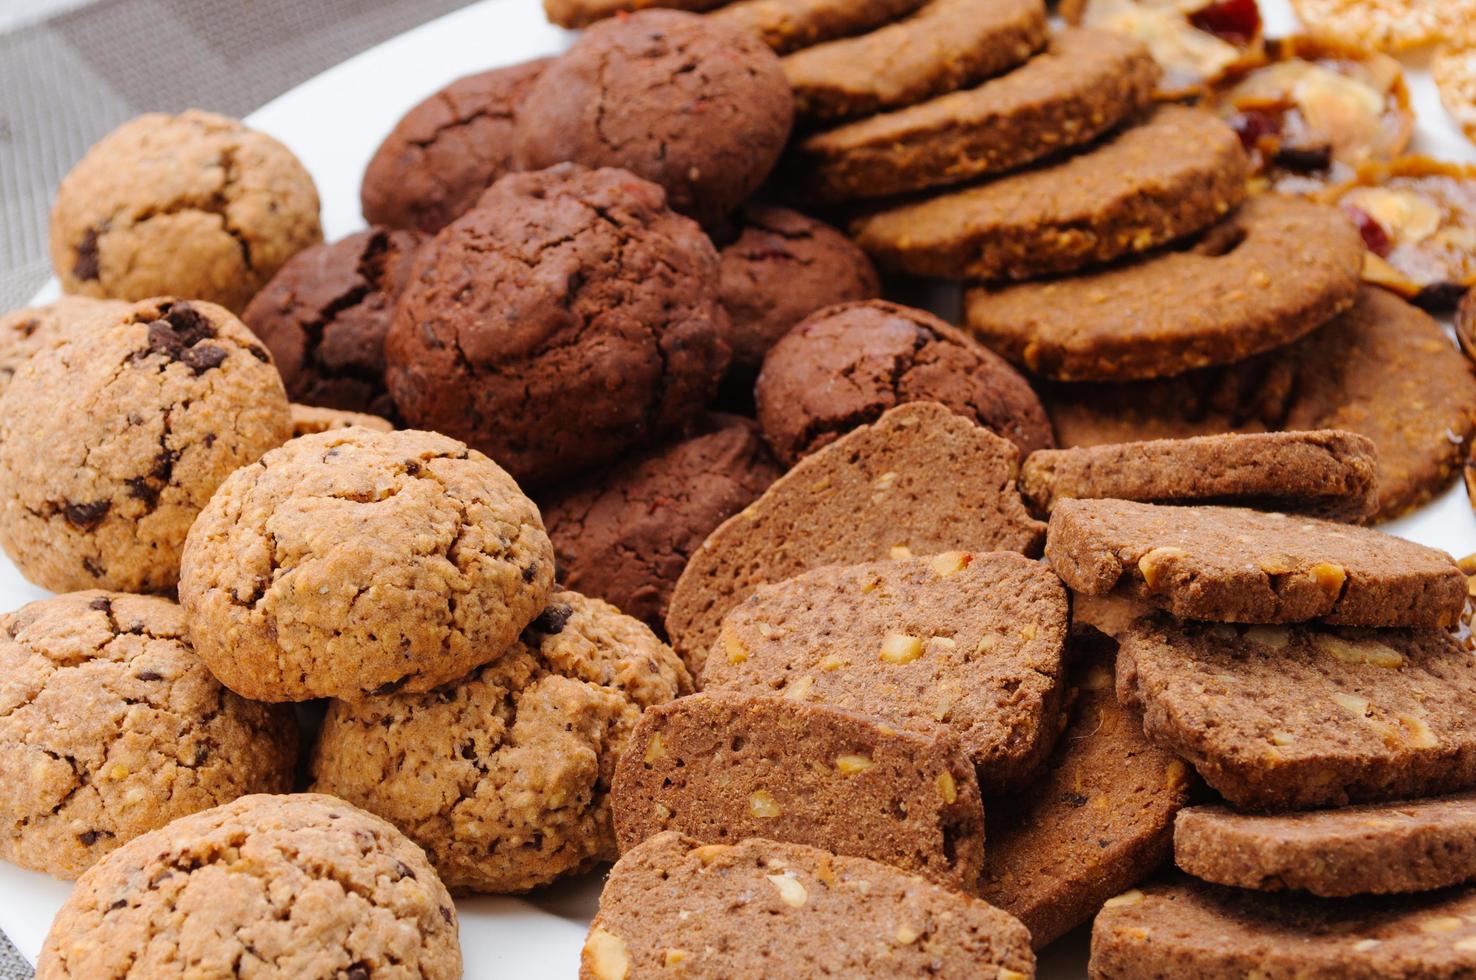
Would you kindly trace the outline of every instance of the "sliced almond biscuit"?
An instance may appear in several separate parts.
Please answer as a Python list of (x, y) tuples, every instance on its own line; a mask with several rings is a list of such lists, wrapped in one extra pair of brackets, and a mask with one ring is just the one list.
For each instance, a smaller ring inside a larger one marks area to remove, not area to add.
[(987, 791), (999, 792), (1026, 781), (1049, 751), (1057, 726), (1068, 608), (1065, 590), (1046, 566), (1015, 553), (948, 552), (925, 558), (822, 567), (762, 588), (728, 613), (702, 675), (702, 689), (768, 694), (848, 708), (907, 727), (951, 729), (970, 756)]
[(616, 980), (659, 976), (801, 980), (816, 977), (978, 977), (993, 980), (1024, 980), (1035, 975), (1035, 962), (1024, 927), (1007, 914), (979, 900), (953, 892), (883, 864), (800, 845), (753, 838), (730, 844), (704, 844), (676, 833), (663, 833), (631, 850), (612, 868), (582, 952), (581, 980)]
[(1143, 712), (1145, 732), (1152, 743), (1189, 761), (1212, 787), (1238, 808), (1265, 811), (1393, 800), (1467, 790), (1476, 785), (1476, 724), (1469, 709), (1476, 695), (1476, 668), (1460, 641), (1445, 630), (1341, 630), (1318, 626), (1275, 627), (1173, 622), (1163, 618), (1136, 620), (1118, 635), (1117, 692), (1120, 701)]
[(1066, 273), (1151, 249), (1203, 229), (1221, 219), (1247, 195), (1248, 160), (1237, 135), (1226, 123), (1201, 110), (1168, 104), (1157, 109), (1144, 122), (1072, 157), (965, 189), (891, 207), (855, 220), (851, 229), (859, 244), (885, 268), (918, 276), (988, 280), (1019, 279)]
[(1178, 867), (1206, 881), (1263, 891), (1300, 890), (1327, 897), (1426, 891), (1464, 883), (1476, 878), (1476, 793), (1279, 815), (1243, 815), (1223, 806), (1193, 807), (1180, 812), (1174, 827), (1174, 853)]
[(814, 567), (961, 550), (978, 551), (1010, 550), (1038, 555), (1045, 527), (1027, 514), (1017, 488), (1018, 453), (1011, 443), (934, 402), (911, 402), (887, 411), (876, 423), (858, 428), (802, 460), (756, 501), (718, 527), (692, 557), (672, 593), (665, 626), (673, 645), (697, 674), (716, 637), (722, 616), (763, 584), (780, 581)]
[(616, 835), (622, 854), (661, 831), (676, 830), (709, 843), (732, 843), (755, 836), (811, 845), (886, 863), (957, 890), (973, 892), (985, 853), (983, 811), (972, 765), (951, 734), (900, 730), (855, 712), (778, 697), (718, 692), (693, 695), (645, 711), (615, 772), (611, 790)]

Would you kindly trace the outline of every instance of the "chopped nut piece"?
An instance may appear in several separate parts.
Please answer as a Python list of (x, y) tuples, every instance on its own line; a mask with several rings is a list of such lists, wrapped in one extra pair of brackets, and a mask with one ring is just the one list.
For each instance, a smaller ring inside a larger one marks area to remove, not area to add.
[(1247, 639), (1258, 644), (1274, 650), (1280, 650), (1286, 647), (1290, 639), (1290, 633), (1286, 627), (1258, 625), (1248, 628), (1245, 635)]
[(1144, 899), (1144, 893), (1138, 889), (1131, 889), (1109, 899), (1104, 903), (1103, 908), (1131, 907), (1141, 903)]
[(678, 948), (667, 948), (664, 952), (663, 965), (668, 968), (672, 968), (680, 966), (690, 957), (690, 953), (686, 950)]
[(896, 942), (900, 945), (908, 945), (917, 940), (920, 934), (917, 930), (905, 924), (898, 927), (894, 936)]
[(1019, 632), (1020, 638), (1027, 642), (1034, 640), (1037, 634), (1037, 629), (1035, 624), (1026, 624)]
[(1151, 550), (1142, 556), (1138, 563), (1138, 568), (1146, 585), (1152, 589), (1157, 583), (1163, 564), (1170, 561), (1188, 557), (1188, 553), (1182, 549), (1171, 547), (1159, 547)]
[(694, 848), (689, 853), (697, 858), (705, 865), (710, 865), (718, 858), (732, 850), (732, 845), (710, 844)]
[(1188, 768), (1180, 759), (1171, 759), (1164, 768), (1164, 784), (1166, 789), (1173, 790), (1185, 785), (1188, 780)]
[(781, 900), (790, 907), (799, 908), (806, 904), (808, 897), (808, 892), (798, 880), (788, 873), (767, 875), (766, 878), (778, 892)]
[(1346, 581), (1346, 570), (1338, 564), (1324, 562), (1313, 565), (1310, 571), (1313, 578), (1321, 588), (1330, 593), (1339, 593)]
[(844, 658), (836, 654), (827, 654), (818, 662), (818, 666), (825, 671), (832, 671), (848, 665), (848, 661)]
[(597, 980), (625, 980), (630, 973), (631, 963), (625, 942), (619, 937), (607, 931), (601, 926), (596, 926), (589, 935), (584, 946), (584, 957)]
[(1441, 934), (1450, 932), (1460, 929), (1464, 924), (1464, 920), (1455, 916), (1443, 916), (1429, 919), (1420, 924), (1421, 931), (1430, 934)]
[(1368, 638), (1351, 641), (1332, 633), (1318, 633), (1312, 638), (1318, 647), (1341, 662), (1352, 665), (1362, 665), (1386, 668), (1398, 668), (1404, 666), (1405, 658), (1400, 652), (1380, 642)]
[(1293, 735), (1283, 730), (1273, 730), (1270, 736), (1271, 742), (1275, 745), (1284, 747), (1292, 744), (1295, 740)]
[(1365, 698), (1343, 692), (1336, 692), (1331, 695), (1332, 700), (1353, 714), (1360, 716), (1366, 716), (1371, 703)]
[(897, 560), (907, 559), (912, 557), (911, 549), (905, 545), (899, 544), (891, 547), (890, 552), (890, 558)]
[(884, 661), (894, 664), (904, 664), (918, 659), (924, 653), (924, 643), (922, 639), (915, 636), (900, 634), (889, 634), (884, 638), (879, 656)]
[(646, 764), (653, 764), (660, 759), (667, 755), (661, 735), (658, 731), (651, 738), (644, 754), (643, 759)]
[(835, 764), (837, 769), (844, 775), (852, 775), (866, 771), (874, 766), (873, 761), (866, 756), (857, 754), (844, 754), (837, 757)]
[(1396, 719), (1406, 732), (1409, 744), (1418, 748), (1434, 748), (1440, 743), (1433, 731), (1424, 719), (1410, 715), (1401, 715)]
[(755, 817), (765, 819), (778, 817), (782, 811), (775, 800), (767, 791), (759, 790), (751, 794), (749, 802), (750, 813)]
[(950, 773), (944, 772), (937, 776), (935, 782), (940, 795), (946, 804), (953, 804), (957, 799), (957, 789), (955, 781)]
[(781, 639), (788, 634), (786, 630), (768, 623), (758, 623), (758, 629), (760, 634), (764, 639), (772, 641)]
[(737, 664), (745, 662), (749, 656), (749, 652), (742, 642), (728, 630), (724, 630), (722, 636), (724, 647), (730, 664)]
[(972, 560), (972, 555), (966, 552), (953, 551), (939, 554), (933, 557), (930, 563), (936, 574), (942, 578), (947, 578), (966, 569)]
[(793, 700), (802, 700), (806, 698), (814, 684), (814, 678), (809, 675), (804, 675), (784, 689), (783, 696)]

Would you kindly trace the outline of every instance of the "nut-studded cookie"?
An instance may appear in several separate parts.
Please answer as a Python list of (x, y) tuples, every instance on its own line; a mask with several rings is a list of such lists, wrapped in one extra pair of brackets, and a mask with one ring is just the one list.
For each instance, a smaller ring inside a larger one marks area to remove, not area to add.
[(1265, 891), (1299, 890), (1326, 897), (1425, 891), (1461, 884), (1476, 878), (1476, 794), (1470, 794), (1277, 815), (1241, 814), (1218, 804), (1181, 810), (1174, 825), (1175, 862), (1185, 871), (1210, 882)]
[(388, 419), (368, 414), (294, 403), (290, 406), (293, 437), (358, 426), (378, 431), (387, 432), (394, 430), (394, 426)]
[(972, 765), (951, 734), (901, 730), (852, 711), (780, 697), (727, 692), (703, 693), (646, 709), (617, 767), (611, 791), (616, 833), (622, 853), (662, 831), (675, 830), (709, 843), (733, 843), (752, 836), (805, 844), (886, 863), (960, 891), (973, 891), (984, 855), (984, 814)]
[(1262, 51), (1262, 21), (1256, 0), (1182, 0), (1168, 4), (1150, 0), (1061, 0), (1059, 11), (1067, 23), (1084, 25), (1142, 40), (1150, 48), (1153, 58), (1163, 69), (1158, 96), (1166, 101), (1198, 96), (1206, 87), (1237, 67), (1259, 62)]
[(1346, 216), (1332, 207), (1274, 195), (1254, 197), (1192, 243), (1126, 264), (1059, 280), (970, 289), (966, 295), (965, 329), (1013, 362), (1040, 376), (1067, 381), (1119, 381), (1169, 376), (1210, 365), (1232, 363), (1297, 340), (1351, 307), (1357, 294), (1364, 253), (1363, 240)]
[(513, 646), (492, 662), (441, 688), (422, 694), (390, 694), (353, 703), (333, 701), (323, 725), (313, 760), (314, 789), (349, 801), (389, 820), (424, 848), (447, 886), (456, 891), (511, 893), (542, 885), (617, 857), (608, 793), (616, 764), (643, 709), (666, 702), (691, 689), (688, 675), (673, 652), (640, 623), (600, 600), (558, 591)]
[(1089, 143), (1149, 105), (1158, 71), (1145, 48), (1134, 40), (1114, 34), (1087, 30), (1067, 30), (1056, 36), (1045, 50), (1016, 70), (966, 90), (949, 93), (920, 104), (873, 116), (805, 137), (792, 149), (785, 176), (798, 183), (794, 195), (806, 201), (834, 202), (891, 195), (957, 183), (1030, 164), (1050, 154)]
[(421, 850), (389, 824), (342, 801), (313, 793), (286, 796), (254, 795), (180, 819), (113, 852), (85, 873), (55, 918), (37, 964), (37, 978), (124, 976), (172, 977), (244, 975), (314, 977), (416, 976), (430, 980), (452, 980), (462, 974), (456, 914), (449, 895)]
[(1225, 504), (1301, 514), (1360, 524), (1378, 510), (1377, 453), (1370, 439), (1334, 429), (1317, 431), (1208, 436), (1036, 451), (1022, 463), (1020, 485), (1024, 498), (1035, 513), (1048, 515), (1058, 501), (1072, 499), (1116, 499), (1155, 503)]
[(794, 92), (796, 111), (803, 117), (818, 120), (849, 118), (912, 104), (955, 89), (965, 87), (1019, 65), (1044, 46), (1049, 34), (1042, 0), (930, 0), (909, 17), (861, 36), (836, 40), (791, 54), (784, 59), (784, 71)]
[(698, 671), (717, 636), (722, 616), (762, 585), (786, 579), (810, 568), (960, 550), (980, 551), (1009, 550), (1038, 555), (1043, 527), (1027, 515), (1015, 484), (1019, 470), (1013, 445), (935, 403), (914, 402), (893, 409), (800, 462), (752, 504), (723, 523), (694, 554), (674, 589), (666, 621), (668, 637), (687, 663)]
[(66, 296), (47, 304), (15, 310), (0, 317), (0, 394), (19, 367), (35, 353), (53, 343), (62, 332), (76, 328), (85, 329), (89, 323), (100, 320), (99, 326), (105, 324), (110, 317), (122, 314), (130, 305), (121, 300), (103, 300), (82, 296)]
[(1345, 978), (1458, 978), (1476, 972), (1476, 890), (1456, 889), (1420, 895), (1334, 901), (1297, 895), (1277, 896), (1204, 884), (1176, 875), (1155, 884), (1129, 891), (1109, 901), (1094, 923), (1089, 976), (1106, 980), (1154, 980), (1165, 977), (1194, 977), (1203, 980), (1241, 980), (1247, 976)]
[(1095, 914), (1103, 902), (1156, 871), (1169, 861), (1174, 814), (1189, 800), (1193, 780), (1185, 763), (1146, 742), (1138, 716), (1119, 705), (1113, 692), (1113, 644), (1102, 638), (1073, 638), (1069, 714), (1044, 778), (1015, 795), (990, 798), (986, 823), (988, 845), (979, 895), (1020, 919), (1030, 930), (1032, 945), (1039, 950)]
[(1024, 928), (1008, 915), (984, 903), (883, 864), (801, 845), (754, 838), (731, 844), (705, 844), (675, 833), (662, 833), (631, 850), (612, 868), (582, 952), (580, 980), (652, 976), (676, 970), (691, 978), (759, 977), (796, 980), (818, 976), (909, 976), (1021, 978), (1033, 976), (1034, 960)]
[(1162, 106), (1144, 121), (1077, 155), (973, 187), (898, 205), (855, 220), (851, 229), (858, 242), (882, 267), (915, 275), (947, 278), (1020, 279), (1064, 273), (1138, 253), (1201, 230), (1220, 219), (1246, 196), (1247, 159), (1234, 130), (1207, 112), (1180, 106)]
[(553, 59), (544, 58), (469, 75), (453, 82), (410, 109), (395, 126), (366, 166), (360, 194), (363, 215), (370, 224), (434, 234), (473, 206), (485, 189), (512, 169), (513, 134), (516, 115), (531, 86)]
[(880, 300), (820, 308), (792, 329), (768, 351), (755, 386), (757, 417), (766, 439), (781, 462), (789, 465), (898, 405), (918, 401), (937, 402), (1017, 445), (1022, 455), (1055, 445), (1047, 416), (1029, 383), (1000, 357), (929, 312)]
[(913, 728), (952, 730), (974, 763), (985, 792), (1002, 792), (1029, 779), (1051, 748), (1059, 712), (1067, 622), (1067, 596), (1058, 579), (1040, 563), (1014, 553), (945, 552), (931, 557), (819, 568), (760, 589), (728, 613), (701, 675), (701, 689), (782, 695), (800, 701), (836, 705)]
[(1279, 810), (1398, 799), (1465, 790), (1476, 786), (1476, 728), (1468, 709), (1476, 684), (1470, 653), (1446, 630), (1348, 630), (1315, 625), (1279, 627), (1170, 622), (1167, 618), (1139, 619), (1121, 632), (1116, 686), (1119, 700), (1142, 711), (1149, 741), (1190, 761), (1211, 786), (1240, 809)]
[(80, 329), (58, 333), (15, 373), (0, 404), (0, 487), (0, 542), (25, 577), (54, 592), (101, 587), (132, 592), (162, 592), (176, 585), (186, 532), (219, 485), (233, 470), (251, 463), (292, 435), (288, 401), (268, 351), (231, 313), (213, 304), (163, 298), (130, 305)]
[(1452, 627), (1458, 620), (1466, 598), (1464, 575), (1447, 553), (1370, 529), (1313, 518), (1219, 506), (1185, 507), (1116, 500), (1063, 500), (1052, 510), (1045, 552), (1054, 569), (1073, 590), (1094, 595), (1112, 594), (1143, 600), (1180, 618), (1225, 622), (1276, 623), (1318, 620), (1333, 624), (1374, 627)]
[(927, 0), (738, 0), (720, 7), (709, 15), (713, 19), (756, 34), (775, 51), (782, 54), (821, 43), (870, 31), (911, 13), (924, 4)]
[(499, 656), (544, 607), (554, 576), (553, 552), (535, 506), (492, 460), (443, 435), (417, 431), (384, 432), (352, 428), (298, 437), (227, 479), (191, 528), (178, 588), (199, 654), (228, 688), (263, 701), (294, 701), (326, 696), (357, 700), (372, 694), (427, 692)]
[(1458, 37), (1464, 34), (1476, 7), (1471, 0), (1291, 0), (1300, 21), (1310, 30), (1353, 46), (1389, 51), (1400, 51)]
[(192, 651), (181, 609), (164, 599), (88, 590), (34, 602), (0, 618), (0, 778), (8, 788), (0, 802), (0, 855), (12, 863), (72, 879), (108, 852), (179, 817), (255, 792), (284, 792), (291, 789), (298, 731), (291, 710), (252, 703), (224, 689)]

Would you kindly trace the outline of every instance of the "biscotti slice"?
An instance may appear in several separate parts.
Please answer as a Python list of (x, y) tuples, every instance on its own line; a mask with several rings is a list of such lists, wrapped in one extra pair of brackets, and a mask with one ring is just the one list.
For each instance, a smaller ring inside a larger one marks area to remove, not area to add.
[(910, 16), (862, 36), (831, 41), (788, 55), (782, 63), (794, 94), (796, 115), (817, 120), (849, 118), (914, 103), (972, 84), (1022, 63), (1045, 45), (1049, 34), (1043, 0), (930, 0)]
[(581, 955), (581, 980), (638, 980), (649, 977), (711, 978), (715, 980), (808, 980), (815, 977), (937, 977), (946, 980), (1026, 980), (1036, 973), (1026, 931), (1013, 917), (977, 899), (953, 892), (883, 864), (796, 844), (753, 838), (730, 844), (707, 844), (667, 831), (628, 851), (611, 871)]
[(779, 581), (814, 567), (962, 550), (979, 552), (1001, 550), (1038, 554), (1045, 527), (1027, 514), (1017, 488), (1018, 454), (1013, 444), (934, 402), (911, 402), (885, 412), (877, 422), (856, 429), (800, 461), (756, 501), (718, 527), (693, 555), (674, 588), (665, 625), (672, 644), (697, 674), (716, 636), (722, 616), (763, 584)]
[(1182, 977), (1197, 980), (1298, 980), (1312, 977), (1321, 980), (1423, 980), (1465, 978), (1476, 975), (1476, 889), (1453, 889), (1421, 895), (1337, 900), (1275, 895), (1218, 887), (1174, 876), (1161, 883), (1129, 891), (1109, 901), (1094, 923), (1089, 976), (1095, 980), (1159, 980)]
[(1174, 815), (1189, 799), (1193, 779), (1186, 764), (1146, 742), (1138, 716), (1119, 705), (1113, 693), (1113, 643), (1100, 638), (1074, 638), (1069, 718), (1045, 775), (1038, 783), (1014, 796), (991, 797), (987, 820), (988, 845), (980, 895), (1024, 921), (1038, 950), (1092, 917), (1106, 900), (1158, 870), (1169, 861)]
[(1119, 500), (1060, 500), (1051, 513), (1046, 554), (1057, 574), (1075, 591), (1095, 595), (1111, 594), (1141, 599), (1180, 618), (1220, 622), (1285, 623), (1318, 620), (1333, 624), (1378, 627), (1449, 627), (1456, 623), (1466, 600), (1466, 580), (1448, 554), (1371, 529), (1317, 519), (1241, 508), (1167, 506)]
[(851, 709), (904, 727), (953, 730), (976, 767), (985, 792), (1003, 792), (1029, 777), (1049, 751), (1057, 728), (1068, 612), (1066, 591), (1045, 565), (1015, 553), (949, 552), (930, 557), (819, 568), (761, 589), (727, 614), (701, 679), (702, 689), (772, 694)]
[(1120, 701), (1142, 711), (1149, 741), (1190, 761), (1209, 784), (1238, 808), (1256, 810), (1298, 809), (1419, 797), (1476, 788), (1476, 722), (1470, 708), (1476, 701), (1476, 667), (1459, 640), (1445, 630), (1349, 630), (1310, 625), (1279, 627), (1170, 622), (1166, 618), (1138, 620), (1121, 632), (1116, 687)]
[(737, 0), (713, 12), (710, 18), (756, 34), (776, 52), (783, 54), (817, 44), (874, 30), (921, 7), (926, 0)]
[(1378, 508), (1378, 454), (1373, 442), (1362, 435), (1336, 430), (1316, 430), (1304, 432), (1231, 434), (1037, 451), (1027, 456), (1022, 466), (1020, 485), (1025, 500), (1035, 513), (1048, 515), (1060, 499), (1118, 499), (1152, 503), (1230, 504), (1356, 523), (1371, 518)]
[(1476, 880), (1476, 794), (1461, 795), (1277, 815), (1248, 815), (1217, 805), (1187, 808), (1178, 814), (1174, 832), (1175, 861), (1181, 869), (1209, 882), (1265, 891), (1300, 890), (1327, 897), (1428, 891)]
[(1159, 70), (1143, 44), (1121, 34), (1076, 29), (1058, 33), (1046, 50), (1016, 70), (971, 89), (950, 93), (917, 105), (870, 117), (804, 138), (793, 149), (789, 172), (797, 183), (796, 196), (809, 202), (832, 202), (879, 197), (957, 183), (1027, 165), (1053, 153), (1089, 143), (1150, 105)]
[(677, 830), (710, 843), (732, 843), (754, 835), (823, 847), (839, 853), (879, 860), (962, 891), (972, 891), (983, 863), (983, 810), (972, 766), (952, 735), (899, 730), (860, 713), (778, 697), (721, 692), (693, 695), (645, 711), (617, 768), (611, 788), (616, 836), (622, 853), (663, 830)]
[(1249, 164), (1237, 136), (1221, 119), (1201, 110), (1176, 105), (1157, 108), (1145, 121), (1075, 156), (965, 189), (901, 204), (855, 220), (851, 229), (857, 241), (883, 268), (919, 276), (984, 280), (1023, 279), (1063, 273), (1145, 251), (1203, 229), (1217, 221), (1245, 198)]

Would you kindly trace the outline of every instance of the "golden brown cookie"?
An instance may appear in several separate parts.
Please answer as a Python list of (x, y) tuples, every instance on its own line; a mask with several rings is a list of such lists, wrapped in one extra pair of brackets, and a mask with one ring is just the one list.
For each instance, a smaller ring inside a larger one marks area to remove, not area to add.
[(16, 310), (0, 317), (0, 394), (7, 387), (16, 370), (37, 351), (43, 349), (64, 331), (88, 324), (98, 317), (105, 321), (110, 315), (120, 314), (128, 308), (128, 303), (117, 300), (102, 300), (80, 296), (66, 296), (50, 303)]
[(292, 403), (290, 407), (294, 437), (357, 426), (379, 431), (387, 432), (395, 430), (393, 424), (384, 418), (370, 414)]
[(371, 694), (428, 691), (498, 657), (544, 606), (554, 575), (553, 552), (536, 508), (497, 464), (453, 439), (421, 431), (380, 432), (353, 427), (297, 438), (229, 477), (192, 527), (183, 560), (179, 592), (199, 654), (230, 689), (261, 700), (292, 701), (327, 696), (357, 700)]
[(318, 197), (310, 175), (285, 145), (232, 119), (194, 109), (177, 116), (148, 113), (125, 123), (93, 146), (61, 183), (51, 212), (50, 255), (64, 292), (134, 300), (168, 294), (218, 303), (237, 313), (294, 253), (322, 240)]
[(1476, 17), (1476, 3), (1471, 0), (1291, 0), (1300, 21), (1310, 30), (1350, 45), (1387, 51), (1401, 51), (1460, 36), (1467, 31), (1472, 17)]
[(165, 298), (133, 304), (82, 330), (55, 336), (15, 374), (0, 403), (0, 542), (25, 577), (55, 592), (99, 587), (134, 592), (166, 591), (176, 584), (185, 536), (199, 511), (229, 473), (291, 437), (287, 397), (266, 349), (232, 314), (214, 304)]
[(713, 19), (754, 33), (777, 52), (783, 54), (820, 43), (871, 31), (911, 13), (927, 0), (738, 0), (726, 4), (710, 14)]

